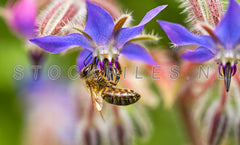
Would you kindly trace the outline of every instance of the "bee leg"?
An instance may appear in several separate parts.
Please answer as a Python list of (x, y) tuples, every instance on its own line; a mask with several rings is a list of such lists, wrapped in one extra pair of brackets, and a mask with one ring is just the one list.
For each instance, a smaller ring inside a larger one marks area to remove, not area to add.
[(105, 58), (104, 61), (104, 67), (105, 75), (108, 81), (109, 80), (113, 80), (113, 76), (110, 65), (109, 66), (109, 62), (107, 58)]
[(114, 67), (112, 66), (110, 66), (110, 80), (113, 81), (114, 79)]
[(91, 65), (91, 69), (88, 70), (88, 74), (93, 73), (91, 72), (94, 68), (96, 71), (97, 66), (97, 62), (98, 64), (97, 59), (96, 57), (94, 58), (92, 63), (90, 63)]
[(115, 64), (118, 71), (121, 76), (122, 72), (122, 71), (120, 63), (119, 63), (117, 60)]
[(120, 64), (117, 60), (115, 63), (114, 71), (113, 71), (116, 78), (115, 80), (115, 84), (116, 86), (119, 82), (122, 72)]
[[(88, 65), (92, 58), (91, 57), (92, 53), (91, 53), (85, 58), (84, 63), (85, 66)], [(90, 57), (90, 58), (89, 59), (89, 57)]]
[(110, 84), (112, 84), (116, 86), (119, 82), (120, 78), (120, 74), (118, 70), (114, 67), (113, 69), (113, 73), (115, 77), (115, 81)]
[(115, 82), (108, 82), (111, 84), (115, 86), (118, 84)]
[(97, 69), (98, 64), (99, 60), (97, 57), (95, 57), (92, 63), (93, 63), (95, 69)]

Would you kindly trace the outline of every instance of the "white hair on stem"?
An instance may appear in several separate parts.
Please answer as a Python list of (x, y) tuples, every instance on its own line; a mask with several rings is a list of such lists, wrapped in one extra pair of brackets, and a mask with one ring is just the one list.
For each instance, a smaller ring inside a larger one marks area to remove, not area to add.
[(194, 25), (200, 22), (203, 22), (214, 27), (216, 26), (221, 19), (223, 15), (223, 2), (222, 4), (221, 0), (180, 0), (181, 2), (180, 8), (184, 8), (185, 9), (181, 12), (183, 13), (187, 13), (188, 15), (186, 21), (189, 24), (191, 32), (192, 31), (196, 31), (197, 34), (198, 32), (199, 31), (195, 29)]
[(53, 2), (46, 8), (46, 9), (42, 11), (38, 17), (38, 22), (39, 30), (38, 34), (41, 36), (51, 35), (55, 35), (59, 33), (63, 26), (70, 22), (75, 23), (80, 23), (80, 24), (85, 21), (86, 10), (85, 3), (81, 1), (75, 2), (75, 0), (57, 0)]

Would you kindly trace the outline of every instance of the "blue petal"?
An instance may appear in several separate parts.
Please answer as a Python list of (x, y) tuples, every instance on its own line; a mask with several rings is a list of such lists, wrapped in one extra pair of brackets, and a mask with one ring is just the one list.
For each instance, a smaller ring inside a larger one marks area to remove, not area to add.
[(31, 42), (37, 45), (42, 48), (48, 52), (53, 53), (58, 53), (67, 49), (74, 46), (80, 46), (86, 48), (90, 50), (93, 50), (91, 43), (92, 40), (85, 36), (81, 34), (77, 33), (73, 33), (65, 36), (56, 36), (50, 35), (43, 37), (41, 37), (30, 39)]
[(124, 45), (120, 53), (122, 54), (129, 59), (134, 60), (141, 61), (145, 63), (153, 65), (157, 65), (156, 61), (152, 58), (152, 57), (142, 46), (132, 43), (126, 43), (128, 44)]
[(240, 11), (240, 7), (238, 3), (234, 0), (230, 0), (230, 2), (227, 10), (225, 14), (225, 15), (221, 21), (217, 26), (215, 30), (215, 33), (222, 43), (226, 48), (231, 49), (235, 47), (239, 42), (240, 38), (240, 15), (239, 17)]
[(114, 28), (114, 22), (110, 14), (105, 10), (101, 7), (88, 1), (87, 2), (87, 21), (86, 26), (84, 32), (85, 32), (90, 35), (97, 44), (101, 46), (102, 45), (106, 45), (112, 37)]
[(213, 58), (214, 56), (214, 54), (208, 49), (203, 47), (199, 47), (194, 50), (188, 50), (184, 53), (183, 53), (181, 57), (182, 59), (194, 62), (204, 62)]
[(80, 53), (77, 59), (77, 63), (79, 68), (79, 72), (88, 64), (92, 62), (93, 61), (92, 52), (87, 49), (83, 49)]
[(194, 44), (195, 45), (199, 45), (205, 47), (214, 52), (216, 52), (216, 50), (214, 42), (212, 38), (208, 36), (198, 35), (196, 35), (187, 30), (186, 28), (181, 25), (164, 21), (158, 21), (159, 24), (166, 33), (171, 41), (177, 45), (181, 46)]
[(122, 47), (125, 43), (133, 38), (138, 35), (140, 35), (143, 29), (145, 24), (146, 24), (150, 21), (159, 13), (168, 5), (162, 5), (164, 6), (159, 6), (151, 10), (146, 14), (142, 20), (138, 25), (133, 27), (123, 28), (119, 29), (116, 33), (115, 40), (116, 38), (116, 47), (118, 48)]

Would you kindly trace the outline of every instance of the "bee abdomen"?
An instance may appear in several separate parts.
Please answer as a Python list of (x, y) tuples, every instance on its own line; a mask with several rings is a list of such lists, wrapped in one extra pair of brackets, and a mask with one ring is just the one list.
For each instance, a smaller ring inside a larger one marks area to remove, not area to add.
[(136, 92), (132, 90), (126, 89), (121, 89), (113, 87), (107, 87), (103, 89), (102, 95), (103, 99), (109, 103), (117, 105), (127, 105), (132, 104), (136, 102), (140, 99), (140, 95)]

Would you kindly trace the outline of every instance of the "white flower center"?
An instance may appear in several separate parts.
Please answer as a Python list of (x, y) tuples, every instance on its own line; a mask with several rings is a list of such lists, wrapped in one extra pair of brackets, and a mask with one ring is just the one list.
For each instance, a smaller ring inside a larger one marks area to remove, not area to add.
[(114, 46), (112, 45), (108, 45), (106, 46), (99, 46), (95, 49), (93, 53), (93, 57), (95, 57), (100, 58), (98, 59), (102, 62), (106, 57), (110, 62), (113, 58), (114, 60), (118, 58), (119, 54), (119, 50)]
[(220, 44), (217, 45), (218, 51), (216, 57), (217, 62), (220, 64), (226, 65), (224, 64), (229, 63), (232, 65), (232, 66), (237, 64), (239, 59), (240, 59), (239, 54), (238, 56), (238, 51), (240, 51), (240, 45), (238, 46), (234, 49), (229, 49), (223, 48), (225, 47)]

